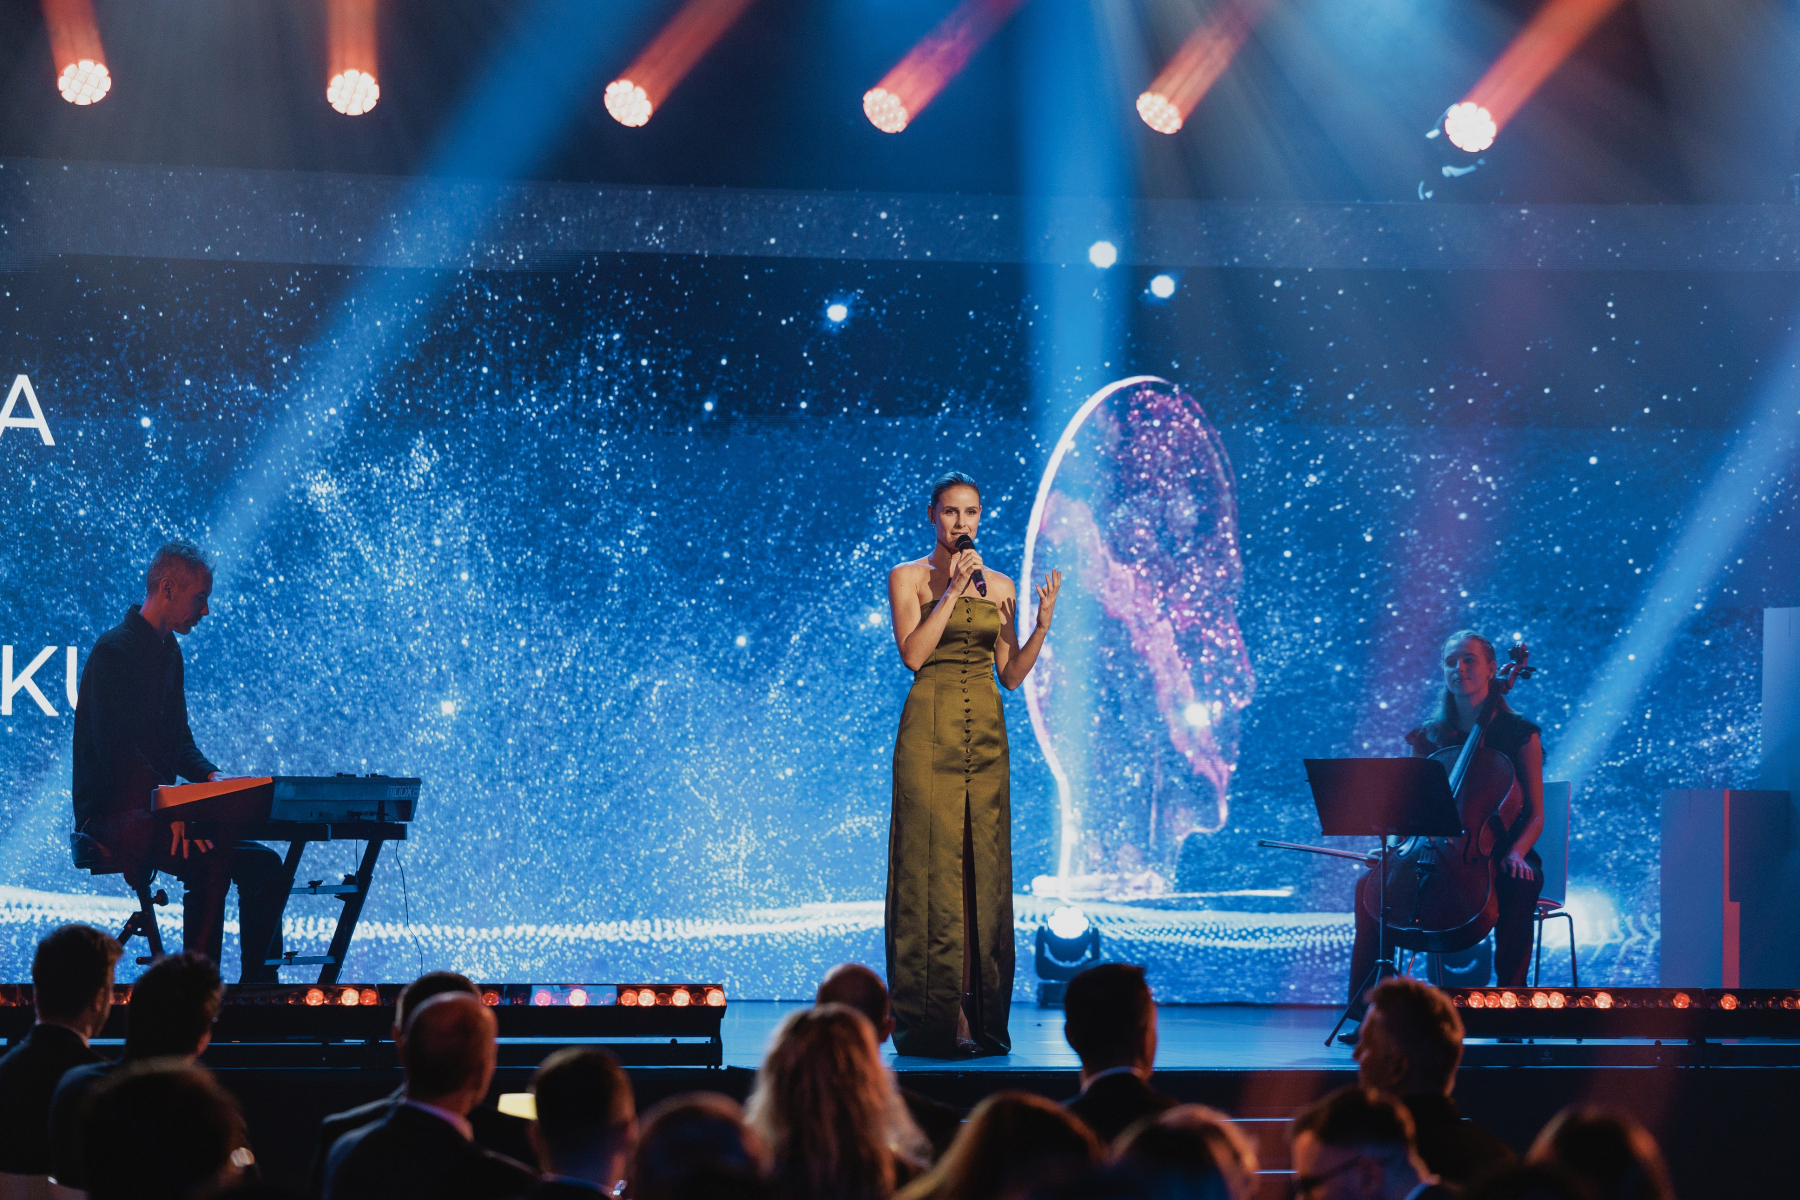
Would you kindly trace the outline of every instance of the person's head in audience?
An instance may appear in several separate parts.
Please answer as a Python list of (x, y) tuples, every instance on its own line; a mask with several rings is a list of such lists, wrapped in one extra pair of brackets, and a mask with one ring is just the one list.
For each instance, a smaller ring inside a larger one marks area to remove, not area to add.
[(65, 924), (51, 931), (37, 946), (31, 970), (37, 1021), (69, 1027), (85, 1039), (96, 1036), (106, 1021), (112, 1004), (115, 966), (123, 952), (119, 943), (102, 931), (83, 924)]
[(1258, 1164), (1254, 1149), (1247, 1137), (1223, 1114), (1201, 1105), (1187, 1104), (1141, 1120), (1121, 1134), (1114, 1147), (1114, 1162), (1141, 1175), (1156, 1196), (1190, 1200), (1252, 1200)]
[(404, 1031), (405, 1039), (401, 1057), (405, 1075), (405, 1096), (409, 1100), (465, 1116), (486, 1096), (496, 1066), (496, 1017), (477, 995), (450, 991), (426, 1000), (413, 1011)]
[(635, 1103), (630, 1082), (614, 1056), (598, 1048), (566, 1048), (551, 1055), (535, 1071), (530, 1088), (535, 1097), (536, 1119), (530, 1134), (542, 1170), (547, 1174), (585, 1181), (610, 1192), (625, 1174), (636, 1133)]
[(181, 1200), (208, 1195), (232, 1182), (251, 1161), (238, 1105), (203, 1069), (178, 1059), (161, 1058), (129, 1063), (98, 1086), (85, 1109), (81, 1135), (85, 1153), (85, 1179), (90, 1200)]
[(413, 1012), (426, 1001), (437, 995), (453, 993), (462, 993), (479, 997), (479, 988), (465, 976), (452, 971), (433, 971), (420, 976), (402, 989), (396, 1007), (393, 1035), (397, 1053), (403, 1048), (406, 1026)]
[(873, 1029), (861, 1014), (843, 1005), (828, 1004), (792, 1013), (781, 1023), (761, 1066), (747, 1109), (748, 1120), (767, 1150), (771, 1185), (787, 1200), (881, 1200), (891, 1193), (900, 1174), (924, 1162), (929, 1152), (925, 1139), (909, 1116), (894, 1081), (881, 1060)]
[(1412, 1118), (1402, 1103), (1386, 1093), (1358, 1086), (1338, 1090), (1305, 1111), (1295, 1122), (1291, 1130), (1295, 1200), (1403, 1200), (1430, 1177), (1416, 1150)]
[(222, 984), (216, 967), (208, 957), (193, 951), (158, 959), (133, 983), (127, 1008), (124, 1059), (132, 1060), (163, 1058), (197, 1059), (206, 1049), (222, 1002)]
[(762, 1186), (763, 1154), (755, 1133), (746, 1125), (741, 1107), (729, 1098), (712, 1092), (673, 1096), (652, 1107), (644, 1116), (633, 1154), (630, 1175), (633, 1200), (699, 1200), (699, 1194), (726, 1196), (733, 1193), (733, 1182), (747, 1186), (752, 1194)]
[(1465, 1194), (1468, 1200), (1600, 1200), (1599, 1196), (1583, 1180), (1560, 1168), (1547, 1163), (1534, 1163), (1503, 1170), (1480, 1181)]
[(896, 1023), (891, 1012), (889, 993), (881, 977), (868, 967), (854, 963), (845, 963), (830, 969), (817, 990), (815, 1000), (816, 1005), (832, 1003), (845, 1005), (859, 1012), (871, 1023), (878, 1043), (884, 1042), (893, 1032)]
[(1146, 1078), (1153, 1067), (1157, 1044), (1156, 1008), (1142, 968), (1122, 963), (1104, 963), (1088, 969), (1069, 982), (1065, 995), (1065, 1037), (1081, 1060), (1083, 1078), (1117, 1067), (1129, 1067)]
[(1540, 1132), (1527, 1158), (1531, 1164), (1555, 1166), (1587, 1183), (1599, 1200), (1673, 1200), (1674, 1194), (1669, 1175), (1655, 1138), (1637, 1120), (1621, 1112), (1575, 1107), (1560, 1111)]
[(1361, 1025), (1355, 1052), (1361, 1085), (1403, 1096), (1427, 1094), (1448, 1096), (1452, 1091), (1463, 1051), (1463, 1025), (1447, 994), (1418, 980), (1401, 976), (1384, 981), (1373, 991), (1366, 1016)]
[(987, 1200), (1022, 1193), (1049, 1179), (1088, 1172), (1104, 1158), (1104, 1149), (1089, 1127), (1062, 1106), (1025, 1092), (1003, 1090), (979, 1102), (938, 1164), (904, 1191), (902, 1200)]

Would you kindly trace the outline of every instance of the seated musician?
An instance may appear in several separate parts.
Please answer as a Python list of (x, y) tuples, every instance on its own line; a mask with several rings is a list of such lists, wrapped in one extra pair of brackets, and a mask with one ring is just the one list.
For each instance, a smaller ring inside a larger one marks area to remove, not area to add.
[(159, 822), (151, 814), (152, 789), (184, 779), (195, 782), (225, 778), (195, 745), (185, 702), (183, 657), (175, 636), (188, 634), (206, 614), (213, 583), (210, 564), (193, 544), (179, 540), (160, 547), (148, 569), (144, 602), (131, 606), (120, 624), (102, 635), (88, 656), (81, 678), (73, 737), (73, 806), (77, 833), (91, 839), (99, 854), (116, 862), (132, 884), (146, 883), (158, 870), (173, 874), (185, 884), (183, 947), (221, 960), (226, 894), (234, 880), (239, 888), (241, 946), (252, 948), (239, 976), (245, 982), (278, 980), (276, 968), (264, 968), (257, 949), (267, 944), (270, 959), (281, 953), (280, 921), (288, 888), (279, 854), (267, 847), (228, 836), (199, 837), (180, 822)]
[[(1543, 828), (1543, 755), (1539, 726), (1517, 714), (1501, 696), (1496, 715), (1485, 732), (1483, 744), (1510, 759), (1523, 800), (1519, 813), (1494, 851), (1499, 914), (1494, 933), (1494, 964), (1498, 987), (1524, 986), (1533, 942), (1533, 918), (1542, 885), (1542, 861), (1533, 847)], [(1466, 630), (1451, 635), (1444, 645), (1445, 690), (1438, 716), (1405, 735), (1415, 757), (1426, 757), (1442, 749), (1463, 744), (1496, 677), (1498, 666), (1494, 643), (1477, 633)], [(1361, 987), (1375, 966), (1379, 940), (1377, 922), (1358, 904), (1349, 988)], [(1360, 1020), (1368, 1002), (1366, 996), (1351, 994), (1351, 1017)]]

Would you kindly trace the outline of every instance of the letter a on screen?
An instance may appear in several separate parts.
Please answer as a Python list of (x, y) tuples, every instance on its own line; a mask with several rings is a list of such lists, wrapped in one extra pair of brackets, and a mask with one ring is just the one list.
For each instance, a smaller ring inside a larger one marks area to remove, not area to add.
[[(28, 377), (21, 373), (15, 379), (4, 405), (0, 410), (0, 437), (9, 428), (35, 428), (39, 432), (44, 445), (54, 446), (54, 440)], [(13, 413), (22, 394), (32, 415), (28, 418), (14, 417)]]

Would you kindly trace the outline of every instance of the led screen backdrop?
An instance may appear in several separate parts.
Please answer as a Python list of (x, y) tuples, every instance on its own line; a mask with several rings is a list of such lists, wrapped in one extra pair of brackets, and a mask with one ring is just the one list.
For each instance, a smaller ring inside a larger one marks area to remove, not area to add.
[[(384, 861), (345, 978), (394, 981), (437, 966), (495, 979), (709, 978), (746, 997), (807, 995), (826, 965), (851, 957), (878, 964), (892, 739), (907, 681), (886, 625), (885, 571), (929, 549), (925, 482), (950, 467), (983, 481), (987, 562), (1016, 575), (1041, 478), (1073, 409), (1047, 402), (1031, 272), (1020, 266), (614, 255), (537, 271), (412, 272), (130, 257), (54, 257), (0, 271), (0, 377), (28, 379), (0, 433), (7, 511), (0, 638), (9, 649), (0, 752), (0, 978), (25, 978), (33, 940), (58, 919), (122, 920), (124, 885), (78, 874), (68, 861), (70, 668), (138, 596), (148, 553), (170, 535), (192, 536), (220, 558), (212, 616), (184, 643), (193, 724), (202, 749), (231, 772), (419, 774), (426, 790), (411, 839)], [(1102, 928), (1107, 955), (1147, 962), (1164, 1000), (1332, 1000), (1344, 987), (1353, 865), (1254, 848), (1256, 837), (1316, 840), (1302, 757), (1393, 753), (1433, 701), (1438, 637), (1462, 625), (1528, 640), (1543, 671), (1515, 700), (1543, 724), (1554, 779), (1583, 720), (1618, 691), (1603, 671), (1777, 368), (1797, 290), (1792, 276), (1605, 272), (1193, 269), (1164, 301), (1129, 275), (1120, 357), (1065, 392), (1140, 373), (1169, 380), (1154, 415), (1181, 435), (1142, 443), (1088, 426), (1062, 502), (1119, 494), (1146, 462), (1206, 469), (1188, 517), (1210, 523), (1174, 554), (1240, 558), (1241, 575), (1195, 608), (1193, 639), (1241, 638), (1241, 661), (1221, 651), (1215, 690), (1165, 707), (1120, 597), (1068, 605), (1065, 653), (1042, 682), (1064, 704), (1086, 688), (1097, 724), (1079, 737), (1108, 826), (1061, 863), (1059, 794), (1021, 692), (1008, 695), (1022, 994), (1031, 986), (1029, 941), (1067, 870)], [(1796, 603), (1791, 479), (1759, 490), (1754, 524), (1683, 621), (1575, 794), (1570, 868), (1586, 975), (1622, 985), (1656, 982), (1658, 793), (1665, 787), (1755, 785), (1762, 605)], [(288, 910), (289, 947), (318, 953), (337, 905), (299, 897)], [(350, 870), (353, 845), (312, 848), (301, 881)], [(1092, 538), (1062, 545), (1069, 571), (1125, 554)], [(1186, 753), (1170, 713), (1219, 729), (1211, 751)], [(1186, 815), (1141, 811), (1159, 771)], [(1235, 551), (1216, 525), (1227, 499), (1236, 506)]]

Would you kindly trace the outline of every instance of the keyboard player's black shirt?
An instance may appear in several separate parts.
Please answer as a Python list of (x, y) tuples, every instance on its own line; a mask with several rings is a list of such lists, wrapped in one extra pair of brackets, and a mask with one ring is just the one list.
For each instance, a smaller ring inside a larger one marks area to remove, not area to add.
[(81, 676), (73, 735), (73, 800), (76, 829), (93, 817), (150, 807), (152, 788), (183, 778), (197, 783), (218, 769), (195, 746), (185, 703), (183, 658), (174, 633), (160, 634), (141, 616), (139, 605), (132, 605), (119, 625), (103, 634), (89, 654)]

